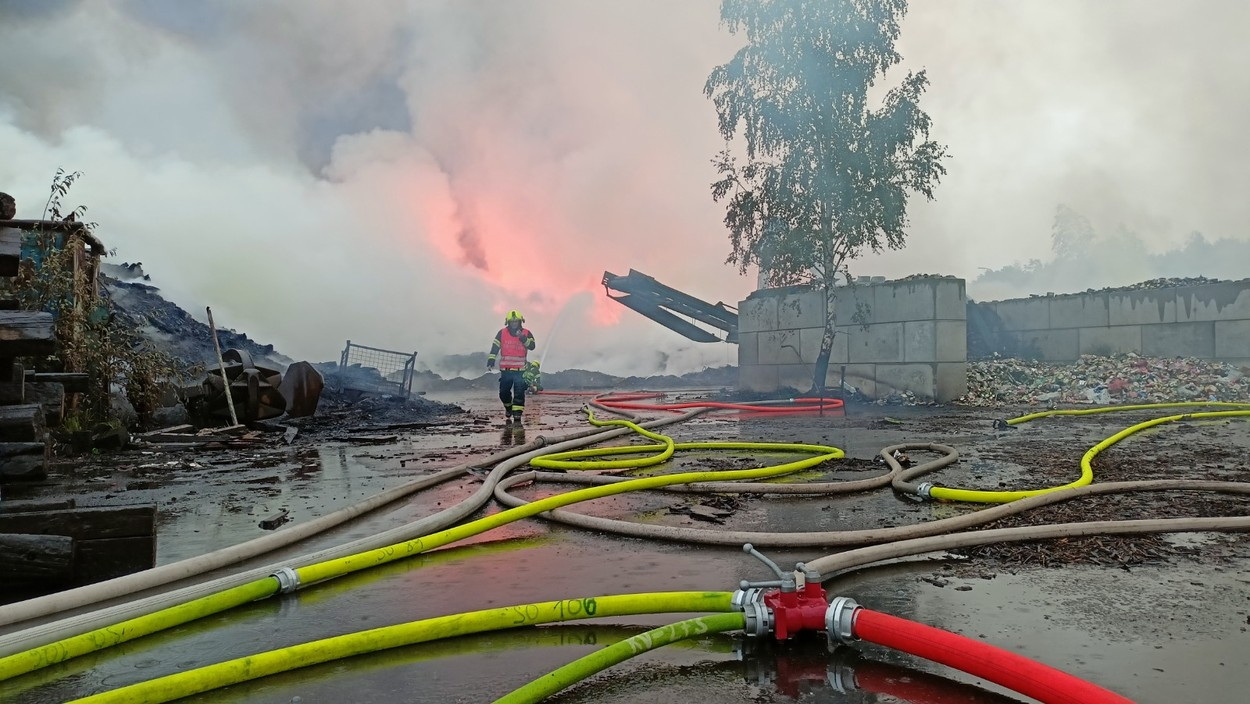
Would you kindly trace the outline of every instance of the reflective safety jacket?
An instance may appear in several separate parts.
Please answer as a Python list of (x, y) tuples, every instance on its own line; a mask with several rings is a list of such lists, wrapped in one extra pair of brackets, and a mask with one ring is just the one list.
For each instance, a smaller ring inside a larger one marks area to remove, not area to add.
[(495, 360), (498, 355), (498, 365), (501, 370), (521, 370), (526, 367), (528, 350), (535, 349), (535, 343), (532, 333), (523, 327), (515, 336), (506, 326), (496, 334), (488, 360)]

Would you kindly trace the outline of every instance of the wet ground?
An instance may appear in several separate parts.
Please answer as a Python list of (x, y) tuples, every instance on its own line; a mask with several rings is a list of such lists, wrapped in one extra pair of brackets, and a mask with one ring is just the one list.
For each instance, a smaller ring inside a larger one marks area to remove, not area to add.
[[(1087, 678), (1141, 702), (1237, 700), (1250, 685), (1250, 548), (1243, 535), (1201, 534), (1145, 538), (1091, 538), (978, 549), (917, 559), (839, 576), (825, 586), (871, 607), (987, 641)], [(443, 550), (342, 578), (281, 598), (263, 601), (0, 684), (0, 701), (58, 702), (242, 655), (342, 633), (462, 611), (561, 598), (662, 590), (732, 590), (741, 578), (765, 578), (763, 567), (734, 547), (701, 547), (614, 537), (527, 519)], [(76, 497), (80, 505), (157, 503), (160, 507), (158, 562), (166, 563), (263, 535), (258, 521), (285, 508), (295, 522), (309, 520), (416, 477), (513, 444), (584, 427), (578, 398), (543, 396), (533, 401), (523, 431), (503, 428), (489, 393), (445, 399), (469, 410), (433, 427), (314, 436), (242, 450), (173, 454), (126, 454), (68, 467), (46, 484), (5, 491), (5, 499)], [(1001, 690), (931, 663), (864, 644), (830, 654), (823, 639), (805, 639), (779, 646), (724, 636), (691, 641), (637, 658), (556, 697), (563, 702), (738, 702), (1013, 701)], [(864, 478), (882, 470), (870, 460), (882, 446), (900, 442), (942, 442), (959, 448), (964, 459), (932, 478), (943, 485), (991, 489), (1040, 488), (1073, 480), (1084, 449), (1150, 413), (1042, 420), (1007, 431), (994, 430), (992, 420), (1015, 414), (984, 409), (865, 407), (840, 416), (763, 418), (714, 413), (665, 430), (678, 440), (762, 440), (831, 444), (846, 449), (848, 460), (829, 470), (805, 472), (803, 480)], [(600, 646), (678, 618), (670, 615), (621, 618), (456, 639), (321, 665), (240, 685), (188, 700), (242, 702), (487, 701)], [(594, 515), (715, 530), (815, 531), (913, 524), (977, 510), (976, 506), (918, 503), (881, 490), (842, 497), (799, 498), (744, 496), (720, 503), (734, 509), (716, 525), (670, 509), (704, 501), (696, 496), (655, 492), (605, 499), (576, 507)], [(1249, 481), (1250, 422), (1240, 420), (1167, 426), (1142, 433), (1105, 452), (1095, 466), (1099, 480), (1175, 477)], [(1077, 500), (993, 525), (1115, 518), (1250, 514), (1250, 499), (1173, 494)], [(449, 506), (477, 488), (477, 477), (467, 476), (417, 495), (284, 552), (292, 556), (385, 530)], [(679, 457), (679, 467), (745, 467), (757, 459), (741, 453), (701, 453)], [(833, 550), (767, 550), (782, 564), (817, 557)], [(547, 484), (516, 489), (528, 499), (573, 487)]]

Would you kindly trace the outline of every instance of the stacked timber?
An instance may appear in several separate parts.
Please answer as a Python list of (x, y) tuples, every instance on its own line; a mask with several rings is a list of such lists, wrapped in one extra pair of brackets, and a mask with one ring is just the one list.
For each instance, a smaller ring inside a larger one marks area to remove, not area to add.
[[(47, 429), (58, 425), (64, 418), (66, 383), (62, 378), (42, 378), (50, 375), (32, 375), (29, 379), (19, 358), (47, 356), (56, 352), (52, 314), (44, 312), (20, 310), (16, 299), (0, 299), (0, 482), (45, 479), (50, 452)], [(22, 230), (0, 221), (0, 276), (12, 277), (17, 274), (21, 256)], [(85, 378), (74, 382), (85, 383)]]
[(6, 575), (0, 583), (0, 598), (68, 588), (105, 580), (153, 567), (155, 563), (156, 535), (155, 523), (156, 509), (154, 505), (110, 507), (75, 507), (73, 500), (58, 502), (21, 502), (7, 501), (0, 503), (0, 572)]

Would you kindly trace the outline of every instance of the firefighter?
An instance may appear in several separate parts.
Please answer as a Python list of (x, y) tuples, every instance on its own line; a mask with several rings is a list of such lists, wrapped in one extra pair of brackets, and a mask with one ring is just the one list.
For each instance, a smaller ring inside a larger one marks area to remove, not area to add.
[(487, 359), (487, 370), (493, 369), (498, 356), (498, 365), (501, 373), (499, 385), (499, 397), (504, 406), (506, 423), (521, 422), (525, 404), (526, 383), (524, 379), (524, 371), (527, 366), (527, 352), (535, 348), (535, 341), (531, 332), (523, 326), (524, 319), (519, 311), (512, 310), (505, 316), (505, 326), (496, 335)]
[(528, 362), (523, 374), (523, 379), (526, 384), (528, 392), (538, 392), (542, 390), (540, 362), (536, 360)]

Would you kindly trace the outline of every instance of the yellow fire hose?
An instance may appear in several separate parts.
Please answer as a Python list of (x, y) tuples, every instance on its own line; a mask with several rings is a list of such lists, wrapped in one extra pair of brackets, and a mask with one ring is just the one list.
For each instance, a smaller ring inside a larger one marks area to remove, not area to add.
[(721, 613), (681, 621), (654, 629), (634, 636), (596, 651), (563, 666), (531, 682), (496, 700), (495, 704), (533, 704), (605, 669), (648, 651), (690, 638), (742, 629), (746, 617), (741, 613)]
[[(569, 599), (503, 607), (439, 617), (357, 632), (268, 651), (143, 682), (75, 700), (79, 704), (157, 704), (270, 675), (316, 664), (391, 648), (470, 634), (550, 623), (615, 616), (662, 613), (726, 612), (730, 610), (732, 594), (728, 592), (662, 592)], [(737, 625), (741, 626), (742, 614), (728, 614), (737, 617)]]
[(1087, 485), (1093, 482), (1094, 477), (1092, 461), (1099, 453), (1137, 432), (1163, 424), (1188, 420), (1207, 420), (1250, 416), (1250, 403), (1218, 403), (1184, 402), (1166, 404), (1146, 404), (1085, 409), (1055, 410), (1036, 413), (1018, 417), (1006, 421), (1006, 425), (1014, 425), (1041, 418), (1059, 415), (1087, 415), (1159, 408), (1192, 407), (1213, 407), (1237, 409), (1172, 415), (1153, 419), (1130, 426), (1107, 438), (1087, 450), (1080, 462), (1080, 476), (1074, 481), (1061, 485), (1044, 489), (1013, 491), (989, 491), (918, 485), (908, 482), (918, 474), (905, 472), (896, 477), (894, 484), (896, 489), (905, 493), (917, 493), (939, 500), (980, 503), (1006, 503), (1033, 496)]

